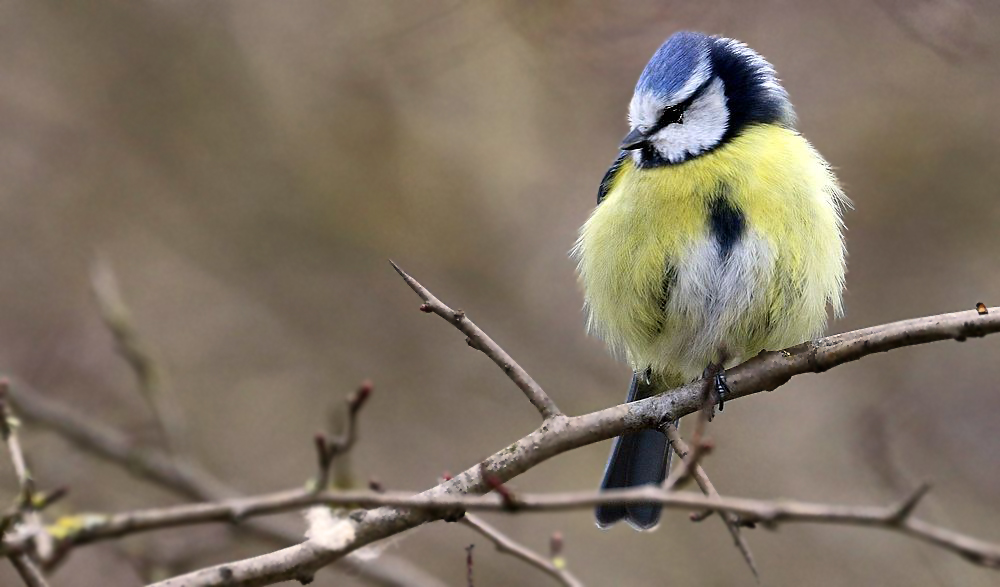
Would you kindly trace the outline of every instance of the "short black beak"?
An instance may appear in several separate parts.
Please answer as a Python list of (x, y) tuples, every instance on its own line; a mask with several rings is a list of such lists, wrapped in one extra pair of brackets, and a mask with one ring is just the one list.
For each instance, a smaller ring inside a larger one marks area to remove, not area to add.
[(628, 151), (641, 148), (646, 145), (648, 138), (646, 134), (638, 128), (636, 128), (630, 131), (623, 140), (619, 148), (624, 151)]

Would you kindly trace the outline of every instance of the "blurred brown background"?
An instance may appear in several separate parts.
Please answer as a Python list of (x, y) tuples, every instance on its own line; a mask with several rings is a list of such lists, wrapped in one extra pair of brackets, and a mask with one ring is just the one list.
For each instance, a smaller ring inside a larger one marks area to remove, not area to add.
[[(247, 493), (298, 487), (314, 472), (311, 433), (326, 426), (326, 410), (365, 377), (375, 380), (376, 394), (362, 417), (362, 439), (353, 456), (358, 479), (377, 476), (390, 488), (423, 490), (445, 470), (461, 470), (533, 429), (538, 415), (501, 373), (441, 320), (416, 312), (417, 299), (389, 268), (390, 256), (447, 302), (466, 310), (572, 414), (599, 409), (623, 400), (629, 373), (583, 332), (580, 295), (567, 254), (624, 131), (627, 102), (642, 66), (666, 35), (686, 27), (741, 38), (774, 62), (798, 109), (801, 129), (837, 169), (857, 209), (849, 214), (848, 314), (832, 331), (1000, 302), (997, 160), (1000, 155), (1000, 6), (987, 0), (796, 2), (466, 2), (174, 1), (134, 2), (2, 2), (0, 9), (0, 368), (149, 444), (157, 442), (151, 416), (95, 311), (87, 271), (98, 251), (111, 260), (141, 330), (163, 358), (190, 427), (190, 442), (205, 465)], [(999, 338), (925, 346), (872, 357), (821, 376), (799, 377), (777, 392), (734, 403), (709, 429), (718, 446), (706, 466), (722, 493), (865, 504), (888, 503), (928, 479), (935, 487), (919, 514), (972, 535), (1000, 541)], [(753, 581), (721, 523), (690, 524), (683, 513), (671, 513), (654, 534), (596, 530), (589, 512), (489, 518), (518, 539), (544, 552), (551, 530), (563, 530), (570, 568), (589, 585), (753, 585)], [(998, 585), (1000, 576), (903, 537), (874, 530), (793, 525), (748, 533), (766, 585)], [(179, 570), (259, 553), (269, 547), (249, 539), (232, 543), (218, 526), (151, 534), (79, 549), (53, 577), (53, 586), (141, 584), (136, 559)], [(67, 484), (73, 493), (56, 511), (115, 511), (176, 503), (178, 499), (29, 426), (25, 443), (42, 489)], [(476, 542), (476, 587), (552, 584), (461, 526), (436, 524), (394, 541), (388, 552), (412, 561), (451, 585), (464, 585), (464, 546)], [(595, 488), (609, 448), (606, 442), (556, 458), (515, 481), (517, 490), (559, 490)], [(14, 493), (7, 457), (0, 462), (2, 500)], [(361, 584), (327, 570), (315, 585)], [(2, 563), (0, 585), (18, 584), (7, 563)]]

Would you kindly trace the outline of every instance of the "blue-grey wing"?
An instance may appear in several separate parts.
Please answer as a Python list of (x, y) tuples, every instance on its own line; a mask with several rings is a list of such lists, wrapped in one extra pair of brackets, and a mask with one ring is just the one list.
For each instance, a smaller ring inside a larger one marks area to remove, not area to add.
[(597, 199), (597, 204), (600, 205), (607, 195), (611, 188), (613, 181), (621, 169), (624, 162), (628, 154), (626, 151), (621, 151), (618, 157), (612, 164), (605, 174), (600, 184)]

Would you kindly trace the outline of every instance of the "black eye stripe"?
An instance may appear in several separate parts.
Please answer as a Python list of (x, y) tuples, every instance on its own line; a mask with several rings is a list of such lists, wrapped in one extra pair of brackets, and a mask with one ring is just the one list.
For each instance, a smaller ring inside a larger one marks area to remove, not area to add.
[(662, 111), (659, 118), (653, 128), (648, 131), (650, 135), (667, 126), (681, 121), (686, 110), (697, 98), (701, 96), (715, 78), (710, 76), (684, 100), (682, 102), (666, 108)]
[(683, 115), (684, 110), (680, 105), (676, 105), (667, 108), (662, 111), (657, 121), (656, 126), (658, 128), (662, 128), (666, 126), (680, 121)]

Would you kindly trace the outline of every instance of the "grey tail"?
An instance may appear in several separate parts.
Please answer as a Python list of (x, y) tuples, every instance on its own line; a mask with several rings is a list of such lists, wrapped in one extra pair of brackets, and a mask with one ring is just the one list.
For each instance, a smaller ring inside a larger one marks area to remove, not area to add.
[[(666, 435), (658, 430), (644, 430), (627, 434), (615, 439), (600, 490), (617, 489), (647, 485), (659, 485), (664, 482), (669, 467), (671, 456)], [(626, 504), (610, 504), (597, 506), (595, 513), (598, 527), (606, 528), (623, 519), (636, 530), (651, 530), (659, 523), (662, 505), (649, 503)], [(654, 390), (634, 373), (627, 400), (631, 402), (648, 397)]]

